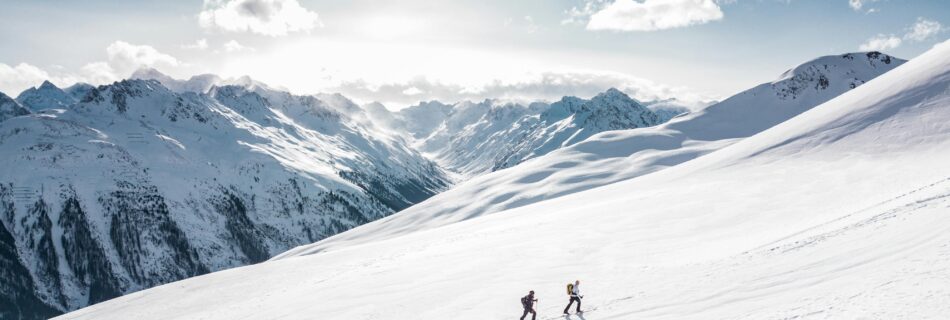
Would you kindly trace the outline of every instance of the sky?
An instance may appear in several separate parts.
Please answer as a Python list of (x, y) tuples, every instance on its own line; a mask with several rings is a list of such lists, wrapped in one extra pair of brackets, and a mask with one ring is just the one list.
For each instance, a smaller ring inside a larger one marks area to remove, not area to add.
[(786, 70), (819, 56), (861, 51), (878, 50), (905, 59), (913, 58), (950, 36), (950, 0), (442, 0), (369, 1), (363, 0), (98, 0), (2, 0), (0, 16), (0, 91), (12, 96), (47, 79), (60, 87), (79, 82), (105, 84), (128, 77), (134, 70), (148, 66), (180, 80), (208, 72), (227, 78), (247, 75), (259, 81), (300, 94), (339, 92), (360, 103), (378, 101), (395, 110), (424, 100), (458, 101), (468, 99), (555, 100), (564, 95), (588, 97), (614, 86), (641, 100), (676, 98), (687, 103), (721, 99), (777, 77)]

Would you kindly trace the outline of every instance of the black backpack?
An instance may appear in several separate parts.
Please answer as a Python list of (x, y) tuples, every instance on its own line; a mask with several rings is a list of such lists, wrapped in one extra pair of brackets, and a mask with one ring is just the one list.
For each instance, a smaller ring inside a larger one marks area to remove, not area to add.
[(529, 307), (531, 300), (530, 296), (525, 296), (521, 298), (521, 300), (522, 306), (525, 308), (529, 308)]

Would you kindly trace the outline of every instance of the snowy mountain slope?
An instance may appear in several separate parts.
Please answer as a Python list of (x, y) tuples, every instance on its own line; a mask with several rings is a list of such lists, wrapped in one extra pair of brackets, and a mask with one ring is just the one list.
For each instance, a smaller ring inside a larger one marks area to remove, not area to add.
[(380, 133), (332, 109), (340, 101), (328, 103), (311, 96), (295, 96), (259, 87), (222, 86), (210, 88), (207, 94), (175, 93), (153, 80), (128, 80), (91, 89), (81, 102), (62, 108), (5, 120), (0, 127), (0, 196), (1, 246), (12, 246), (17, 254), (0, 263), (20, 265), (0, 282), (0, 302), (34, 296), (50, 307), (25, 310), (18, 316), (33, 318), (48, 315), (45, 310), (71, 310), (123, 294), (207, 272), (259, 262), (296, 245), (311, 242), (391, 214), (442, 190), (448, 183), (441, 169), (407, 146), (406, 141)]
[(78, 99), (57, 87), (48, 81), (44, 81), (39, 87), (30, 88), (21, 93), (16, 99), (20, 104), (34, 111), (39, 111), (49, 109), (64, 108), (78, 101)]
[(439, 127), (423, 140), (419, 140), (416, 145), (420, 150), (429, 154), (445, 168), (470, 176), (487, 171), (505, 156), (533, 130), (538, 121), (539, 111), (518, 104), (497, 102), (488, 100), (479, 103), (461, 102), (453, 105), (450, 114)]
[(540, 319), (558, 318), (565, 301), (563, 285), (580, 278), (586, 313), (569, 319), (742, 319), (823, 317), (830, 318), (938, 319), (949, 312), (950, 282), (950, 216), (945, 214), (950, 204), (950, 141), (945, 138), (950, 132), (950, 43), (945, 43), (894, 70), (775, 127), (694, 161), (641, 177), (480, 218), (373, 243), (290, 256), (280, 260), (210, 274), (128, 295), (65, 315), (61, 319), (153, 319), (310, 318), (316, 316), (344, 319), (492, 319), (520, 315), (519, 297), (531, 288), (538, 293)]
[[(821, 57), (792, 69), (803, 74), (785, 73), (779, 80), (757, 86), (697, 112), (683, 115), (655, 127), (605, 132), (512, 168), (479, 176), (458, 184), (451, 189), (386, 219), (361, 227), (365, 232), (358, 237), (353, 233), (343, 234), (319, 243), (317, 247), (330, 247), (351, 242), (364, 242), (387, 238), (426, 228), (432, 228), (541, 201), (639, 176), (676, 165), (715, 151), (777, 124), (850, 90), (852, 85), (866, 82), (902, 64), (903, 60), (876, 53), (855, 53), (836, 56)], [(802, 87), (794, 97), (786, 94), (789, 87)], [(826, 70), (817, 75), (814, 70)]]

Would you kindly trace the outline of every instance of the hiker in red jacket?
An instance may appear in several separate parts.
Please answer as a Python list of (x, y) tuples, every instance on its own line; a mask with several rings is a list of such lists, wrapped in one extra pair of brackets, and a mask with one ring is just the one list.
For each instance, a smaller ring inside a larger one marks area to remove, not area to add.
[(536, 313), (534, 309), (533, 310), (534, 303), (538, 301), (538, 300), (534, 298), (534, 292), (532, 289), (527, 296), (521, 298), (521, 301), (524, 308), (524, 312), (520, 319), (524, 320), (526, 316), (530, 313), (532, 314), (532, 320), (536, 320)]
[(576, 313), (582, 313), (581, 308), (581, 300), (584, 296), (580, 295), (579, 286), (579, 280), (575, 280), (577, 281), (573, 284), (568, 284), (567, 288), (567, 292), (570, 297), (569, 303), (564, 310), (564, 314), (569, 314), (568, 310), (572, 304), (576, 301), (577, 302)]

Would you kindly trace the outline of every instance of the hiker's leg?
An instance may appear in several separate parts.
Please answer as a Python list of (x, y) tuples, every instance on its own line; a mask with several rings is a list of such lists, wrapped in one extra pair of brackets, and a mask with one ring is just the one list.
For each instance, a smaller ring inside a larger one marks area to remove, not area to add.
[(577, 299), (577, 306), (576, 310), (577, 312), (581, 312), (581, 300), (582, 302), (581, 298), (577, 297), (579, 298), (575, 298)]
[(531, 311), (528, 309), (524, 309), (524, 313), (523, 314), (520, 318), (520, 320), (524, 320), (524, 319), (528, 314)]
[(536, 311), (532, 308), (531, 312), (532, 314), (532, 320), (536, 320)]

